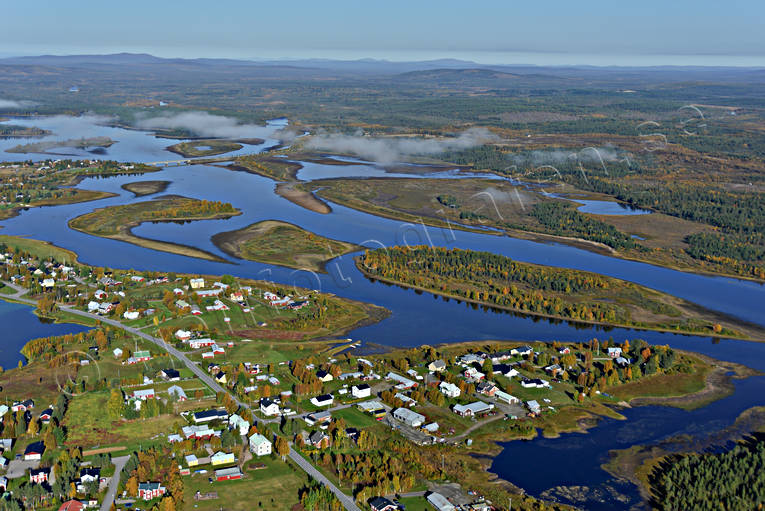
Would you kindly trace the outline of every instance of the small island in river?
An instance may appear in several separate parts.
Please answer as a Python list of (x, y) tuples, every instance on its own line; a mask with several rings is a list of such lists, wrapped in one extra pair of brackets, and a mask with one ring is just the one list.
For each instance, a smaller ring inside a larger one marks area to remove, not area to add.
[(254, 138), (248, 139), (233, 140), (211, 139), (201, 139), (177, 143), (166, 148), (167, 150), (180, 155), (186, 158), (197, 157), (214, 156), (242, 149), (244, 145), (259, 145), (264, 143), (264, 139)]
[(354, 244), (323, 237), (286, 222), (268, 220), (253, 224), (242, 229), (217, 234), (211, 239), (216, 246), (226, 253), (239, 258), (265, 263), (274, 264), (295, 268), (323, 272), (325, 263), (334, 258), (350, 252), (358, 251), (362, 248)]
[(141, 197), (165, 191), (171, 182), (170, 181), (152, 180), (147, 181), (141, 181), (123, 184), (121, 188), (134, 194), (135, 197)]
[(145, 222), (157, 222), (186, 221), (228, 218), (242, 213), (228, 203), (195, 199), (177, 196), (165, 196), (153, 200), (98, 209), (90, 213), (79, 216), (69, 221), (70, 228), (93, 235), (123, 241), (151, 249), (215, 261), (224, 261), (224, 259), (206, 251), (193, 247), (135, 236), (132, 232), (133, 228)]

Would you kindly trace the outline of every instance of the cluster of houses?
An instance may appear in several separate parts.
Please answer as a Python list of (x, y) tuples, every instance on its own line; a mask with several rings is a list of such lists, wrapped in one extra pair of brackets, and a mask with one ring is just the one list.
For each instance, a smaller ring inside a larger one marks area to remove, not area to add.
[[(37, 281), (43, 289), (50, 289), (55, 287), (57, 281), (67, 281), (71, 278), (75, 277), (74, 268), (57, 262), (45, 261), (39, 267), (34, 261), (22, 260), (17, 263), (19, 264), (14, 263), (12, 254), (8, 253), (0, 253), (0, 265), (13, 266), (24, 268), (28, 271), (32, 278), (37, 279)], [(26, 278), (25, 275), (14, 275), (10, 277), (11, 283), (20, 284), (25, 283)]]
[(286, 296), (282, 297), (270, 291), (263, 292), (263, 297), (272, 307), (283, 307), (294, 310), (298, 310), (308, 305), (308, 300), (295, 300), (290, 296)]

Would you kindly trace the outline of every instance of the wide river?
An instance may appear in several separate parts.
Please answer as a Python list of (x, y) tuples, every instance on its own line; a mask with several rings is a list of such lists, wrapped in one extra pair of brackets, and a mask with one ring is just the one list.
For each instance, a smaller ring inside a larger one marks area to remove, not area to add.
[[(350, 254), (330, 262), (327, 275), (232, 259), (219, 251), (209, 240), (213, 234), (243, 227), (259, 220), (274, 219), (294, 223), (318, 234), (371, 247), (408, 243), (485, 250), (529, 262), (592, 271), (645, 285), (758, 324), (765, 325), (765, 287), (748, 281), (680, 272), (643, 263), (622, 260), (555, 243), (541, 243), (505, 237), (429, 227), (381, 218), (333, 204), (332, 213), (324, 215), (309, 211), (274, 194), (274, 182), (261, 176), (208, 165), (167, 168), (147, 175), (84, 179), (79, 188), (113, 192), (119, 196), (91, 203), (32, 209), (1, 223), (3, 234), (26, 235), (76, 251), (83, 262), (111, 267), (214, 274), (226, 274), (271, 280), (320, 290), (386, 307), (392, 315), (383, 321), (351, 331), (348, 336), (369, 343), (404, 346), (482, 339), (585, 341), (593, 337), (621, 339), (642, 338), (651, 343), (664, 344), (747, 365), (765, 371), (765, 344), (697, 336), (598, 327), (495, 311), (371, 281), (355, 268)], [(600, 505), (596, 497), (584, 504), (589, 508), (626, 509), (640, 501), (633, 486), (617, 483), (599, 468), (610, 449), (664, 439), (678, 434), (705, 435), (731, 424), (739, 412), (765, 402), (762, 392), (763, 378), (758, 377), (737, 383), (736, 394), (694, 412), (654, 407), (640, 407), (626, 411), (627, 422), (605, 421), (586, 435), (564, 435), (559, 439), (508, 443), (491, 469), (535, 495), (558, 485), (589, 485), (595, 493), (606, 494), (614, 486), (629, 497), (629, 503)], [(144, 224), (134, 230), (135, 235), (192, 245), (220, 255), (231, 263), (219, 263), (160, 252), (69, 230), (67, 220), (97, 208), (153, 198), (136, 199), (120, 185), (141, 180), (172, 181), (165, 193), (230, 202), (244, 213), (231, 219), (181, 223)], [(117, 142), (97, 158), (147, 162), (179, 158), (163, 148), (171, 143), (144, 132), (99, 126), (86, 119), (24, 119), (25, 124), (51, 129), (62, 139), (110, 135)], [(383, 170), (364, 161), (350, 167), (305, 163), (299, 175), (304, 179), (339, 176), (366, 177), (385, 174)], [(0, 160), (13, 161), (23, 157), (1, 150), (28, 141), (0, 141)], [(444, 172), (441, 177), (460, 178), (457, 172)], [(283, 126), (283, 121), (269, 125), (273, 131)], [(276, 140), (267, 138), (262, 147), (273, 145)], [(23, 155), (37, 160), (51, 155)], [(415, 180), (423, 174), (402, 174)], [(585, 204), (590, 208), (603, 208), (602, 204)]]

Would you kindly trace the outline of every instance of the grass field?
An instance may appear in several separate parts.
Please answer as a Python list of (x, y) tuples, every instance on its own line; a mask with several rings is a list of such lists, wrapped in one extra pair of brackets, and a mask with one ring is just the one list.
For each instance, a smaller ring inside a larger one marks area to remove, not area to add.
[(0, 235), (0, 244), (4, 244), (17, 250), (33, 253), (42, 258), (53, 258), (62, 263), (73, 263), (77, 261), (77, 256), (74, 252), (58, 247), (46, 242), (16, 236)]
[(212, 239), (219, 248), (230, 255), (244, 259), (296, 268), (323, 272), (325, 263), (329, 260), (344, 254), (358, 250), (361, 248), (353, 244), (326, 238), (307, 231), (299, 227), (285, 222), (268, 220), (256, 223), (239, 230), (216, 234)]
[[(201, 511), (217, 511), (222, 508), (232, 511), (258, 510), (287, 511), (299, 502), (298, 492), (307, 482), (307, 476), (300, 470), (287, 463), (267, 457), (255, 458), (245, 464), (245, 478), (239, 480), (209, 483), (208, 479), (213, 473), (191, 475), (184, 478), (184, 501), (189, 509), (197, 509)], [(202, 493), (218, 492), (218, 499), (194, 501), (194, 496), (197, 491)], [(264, 463), (267, 468), (258, 470), (248, 470), (249, 465)]]
[(425, 497), (406, 497), (398, 499), (400, 504), (404, 505), (407, 511), (433, 511), (434, 509), (427, 501)]
[(78, 395), (71, 399), (63, 424), (68, 429), (67, 445), (80, 446), (85, 449), (117, 445), (124, 446), (128, 449), (136, 448), (140, 445), (144, 447), (153, 443), (166, 443), (165, 435), (173, 431), (176, 425), (185, 423), (179, 416), (167, 415), (145, 419), (113, 421), (107, 416), (107, 402), (109, 398), (109, 390)]

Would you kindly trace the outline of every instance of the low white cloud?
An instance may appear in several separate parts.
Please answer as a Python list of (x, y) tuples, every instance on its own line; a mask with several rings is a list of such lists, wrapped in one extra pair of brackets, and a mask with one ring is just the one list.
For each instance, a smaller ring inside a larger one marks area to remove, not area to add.
[(321, 134), (311, 137), (306, 143), (306, 147), (311, 149), (354, 154), (364, 159), (383, 164), (389, 164), (405, 160), (408, 157), (418, 155), (435, 155), (446, 151), (466, 149), (487, 143), (497, 142), (499, 138), (488, 130), (484, 128), (471, 128), (454, 137), (424, 138), (396, 138), (392, 137), (378, 138), (364, 136), (360, 133), (355, 135), (331, 134)]
[(203, 137), (230, 138), (264, 138), (272, 136), (274, 130), (265, 126), (250, 124), (242, 124), (236, 119), (220, 115), (216, 115), (200, 111), (164, 115), (142, 119), (137, 122), (136, 126), (143, 129), (184, 129)]

